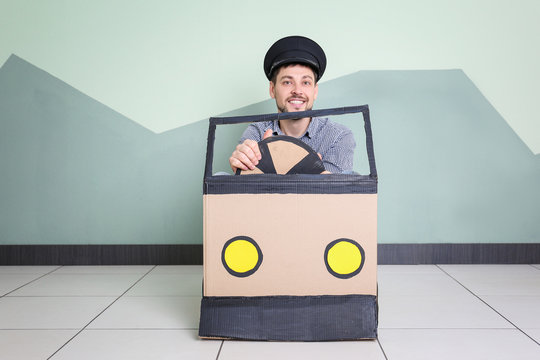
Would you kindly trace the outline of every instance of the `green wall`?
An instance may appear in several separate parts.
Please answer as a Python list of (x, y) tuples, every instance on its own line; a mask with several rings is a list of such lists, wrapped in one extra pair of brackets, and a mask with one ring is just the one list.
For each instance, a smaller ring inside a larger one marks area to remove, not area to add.
[[(205, 119), (159, 134), (150, 131), (16, 56), (11, 56), (0, 70), (0, 163), (3, 173), (0, 182), (0, 244), (139, 244), (202, 243), (202, 177), (205, 154), (207, 123)], [(460, 69), (440, 71), (362, 71), (321, 84), (318, 108), (369, 103), (371, 110), (376, 156), (380, 178), (379, 199), (379, 242), (384, 243), (461, 242), (539, 242), (540, 228), (537, 218), (540, 211), (540, 158), (534, 155)], [(216, 146), (216, 170), (227, 168), (227, 159), (241, 131), (241, 126), (219, 127)], [(367, 172), (361, 119), (349, 116), (340, 120), (352, 128), (359, 143), (355, 169), (363, 173)], [(222, 115), (256, 114), (274, 111), (269, 99)]]
[[(535, 46), (540, 28), (540, 2), (528, 0), (493, 2), (487, 0), (333, 1), (314, 0), (299, 13), (290, 14), (288, 0), (275, 0), (270, 10), (266, 4), (245, 0), (165, 1), (0, 0), (0, 244), (151, 244), (202, 243), (202, 176), (208, 116), (275, 112), (262, 69), (262, 58), (269, 45), (282, 36), (300, 34), (314, 38), (324, 47), (329, 60), (316, 108), (369, 104), (372, 114), (376, 155), (380, 174), (379, 241), (383, 243), (508, 242), (538, 242), (540, 127), (535, 104), (540, 96), (540, 48)], [(227, 158), (243, 127), (239, 126), (218, 130), (215, 170), (227, 170)], [(342, 120), (353, 129), (362, 150), (362, 130), (360, 120), (349, 117)], [(357, 151), (356, 169), (365, 173), (368, 168), (362, 151)]]
[(292, 11), (290, 0), (275, 0), (270, 4), (249, 0), (206, 0), (194, 1), (162, 0), (154, 2), (139, 0), (0, 0), (0, 65), (14, 54), (46, 71), (139, 124), (158, 133), (265, 100), (269, 94), (261, 65), (264, 55), (270, 45), (282, 36), (301, 34), (315, 39), (325, 49), (329, 60), (323, 83), (362, 70), (418, 70), (462, 69), (535, 154), (540, 153), (540, 123), (536, 115), (536, 104), (540, 94), (540, 47), (536, 46), (540, 29), (540, 2), (533, 0), (500, 1), (472, 0), (314, 0)]

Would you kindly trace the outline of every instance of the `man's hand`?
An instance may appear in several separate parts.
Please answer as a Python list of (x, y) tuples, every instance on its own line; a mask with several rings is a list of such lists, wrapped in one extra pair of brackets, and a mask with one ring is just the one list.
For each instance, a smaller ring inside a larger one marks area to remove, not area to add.
[[(258, 144), (255, 140), (246, 139), (243, 143), (238, 145), (234, 151), (229, 159), (230, 165), (234, 174), (238, 168), (244, 170), (253, 170), (258, 163), (261, 158), (260, 150), (259, 149)], [(264, 132), (263, 139), (265, 139), (272, 136), (272, 131), (273, 130), (269, 129)]]

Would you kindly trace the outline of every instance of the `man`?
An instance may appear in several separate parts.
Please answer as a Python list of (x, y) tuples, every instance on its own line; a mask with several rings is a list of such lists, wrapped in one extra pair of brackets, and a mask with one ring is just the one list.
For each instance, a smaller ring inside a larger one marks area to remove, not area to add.
[[(273, 135), (288, 135), (299, 139), (311, 147), (319, 154), (327, 171), (334, 173), (352, 172), (353, 154), (355, 143), (352, 132), (344, 126), (330, 121), (326, 118), (302, 118), (253, 123), (249, 125), (229, 160), (233, 173), (238, 168), (243, 170), (254, 169), (261, 157), (257, 142)], [(279, 40), (268, 50), (264, 60), (264, 69), (269, 82), (269, 92), (271, 97), (275, 99), (278, 112), (293, 112), (311, 110), (318, 94), (318, 82), (324, 72), (326, 65), (326, 57), (322, 48), (312, 40), (301, 36), (290, 36)]]

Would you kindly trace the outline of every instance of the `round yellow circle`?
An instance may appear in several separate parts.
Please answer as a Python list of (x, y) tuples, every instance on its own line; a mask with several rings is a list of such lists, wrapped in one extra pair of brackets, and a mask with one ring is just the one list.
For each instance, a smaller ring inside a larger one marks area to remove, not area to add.
[(232, 242), (226, 247), (224, 254), (224, 259), (227, 266), (233, 271), (239, 273), (245, 273), (255, 268), (259, 260), (259, 253), (255, 245), (249, 241), (240, 239)]
[(342, 275), (348, 275), (358, 270), (362, 263), (362, 255), (359, 248), (353, 243), (346, 241), (339, 241), (330, 248), (328, 252), (327, 259), (328, 264), (335, 273)]

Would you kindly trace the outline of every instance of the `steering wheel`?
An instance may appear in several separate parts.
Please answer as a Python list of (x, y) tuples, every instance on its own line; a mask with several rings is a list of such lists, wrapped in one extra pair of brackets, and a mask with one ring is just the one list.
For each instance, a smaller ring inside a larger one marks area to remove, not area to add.
[(261, 159), (255, 169), (245, 171), (237, 168), (236, 175), (265, 174), (319, 174), (325, 171), (323, 163), (316, 152), (308, 145), (294, 137), (282, 135), (272, 136), (258, 142), (259, 149), (261, 154)]

